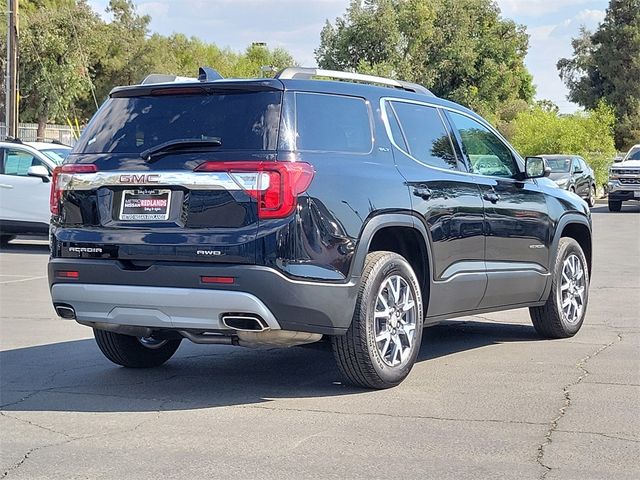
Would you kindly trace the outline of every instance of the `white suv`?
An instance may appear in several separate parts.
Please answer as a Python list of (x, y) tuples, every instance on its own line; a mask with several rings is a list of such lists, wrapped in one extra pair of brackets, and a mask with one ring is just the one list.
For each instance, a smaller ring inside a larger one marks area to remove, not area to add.
[(51, 175), (54, 168), (62, 163), (71, 150), (68, 146), (55, 143), (33, 142), (21, 142), (17, 140), (0, 142), (0, 242), (4, 244), (13, 239), (17, 235), (48, 235), (50, 216), (49, 204)]

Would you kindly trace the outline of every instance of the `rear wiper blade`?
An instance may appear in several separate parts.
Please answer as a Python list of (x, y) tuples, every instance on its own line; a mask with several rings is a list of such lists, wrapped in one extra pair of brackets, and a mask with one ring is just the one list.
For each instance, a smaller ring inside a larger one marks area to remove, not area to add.
[(193, 147), (209, 147), (207, 146), (216, 147), (222, 145), (221, 139), (217, 138), (202, 139), (196, 138), (187, 138), (183, 139), (174, 139), (157, 145), (140, 152), (140, 157), (147, 161), (151, 161), (152, 157), (156, 156), (161, 153), (166, 153), (173, 150), (186, 149)]

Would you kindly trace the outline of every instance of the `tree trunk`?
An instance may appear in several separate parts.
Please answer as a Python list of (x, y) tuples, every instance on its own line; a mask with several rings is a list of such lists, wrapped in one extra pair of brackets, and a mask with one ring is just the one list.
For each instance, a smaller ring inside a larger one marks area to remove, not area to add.
[(49, 101), (45, 100), (42, 106), (42, 109), (38, 115), (38, 130), (36, 133), (37, 141), (41, 141), (45, 139), (46, 132), (47, 126), (47, 122), (49, 119)]
[(45, 116), (38, 116), (37, 135), (37, 141), (41, 141), (45, 140), (46, 129), (47, 123), (47, 117)]

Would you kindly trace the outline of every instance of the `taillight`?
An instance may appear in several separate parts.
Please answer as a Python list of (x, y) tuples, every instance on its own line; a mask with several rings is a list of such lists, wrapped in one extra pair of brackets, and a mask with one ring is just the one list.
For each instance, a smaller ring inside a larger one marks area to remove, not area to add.
[(60, 210), (59, 209), (62, 193), (64, 190), (64, 186), (60, 180), (60, 176), (66, 174), (71, 174), (94, 173), (97, 171), (97, 167), (93, 164), (67, 164), (55, 168), (52, 174), (52, 178), (50, 196), (50, 210), (53, 215), (58, 215)]
[(299, 162), (206, 162), (196, 167), (195, 172), (227, 172), (238, 185), (252, 197), (256, 199), (258, 204), (258, 217), (264, 219), (285, 218), (294, 211), (297, 203), (297, 196), (305, 192), (311, 183), (314, 173), (313, 167), (309, 163)]

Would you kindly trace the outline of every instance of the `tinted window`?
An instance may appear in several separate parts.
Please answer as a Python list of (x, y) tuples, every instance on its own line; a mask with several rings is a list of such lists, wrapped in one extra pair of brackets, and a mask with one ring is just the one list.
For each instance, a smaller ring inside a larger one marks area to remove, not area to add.
[(68, 148), (60, 149), (52, 149), (40, 150), (40, 152), (46, 156), (58, 165), (60, 165), (64, 161), (71, 151), (72, 150)]
[(640, 160), (640, 148), (639, 148), (633, 147), (628, 154), (626, 160)]
[(581, 167), (585, 172), (590, 168), (589, 166), (584, 159), (580, 157), (579, 160)]
[(6, 175), (23, 176), (27, 176), (28, 169), (32, 166), (43, 165), (41, 161), (37, 159), (31, 154), (25, 151), (15, 149), (6, 149), (4, 152), (2, 169), (2, 173)]
[(451, 117), (461, 137), (463, 148), (469, 159), (473, 172), (482, 175), (500, 177), (512, 177), (519, 173), (516, 161), (511, 151), (497, 136), (484, 126), (470, 118), (456, 113), (450, 113)]
[[(400, 124), (403, 137), (411, 155), (421, 162), (435, 167), (447, 169), (458, 169), (457, 162), (449, 136), (438, 112), (435, 108), (426, 106), (402, 102), (391, 102)], [(402, 139), (398, 141), (396, 132), (392, 132), (397, 145), (403, 145)]]
[(363, 99), (354, 97), (306, 93), (296, 93), (297, 150), (301, 150), (367, 153), (372, 150), (372, 134), (368, 107)]
[(281, 92), (264, 91), (256, 92), (241, 91), (222, 94), (171, 95), (146, 96), (126, 98), (113, 98), (107, 101), (90, 123), (76, 147), (76, 151), (88, 153), (137, 153), (161, 143), (177, 139), (221, 140), (221, 146), (214, 148), (229, 150), (272, 150), (276, 148), (280, 114)]
[(550, 167), (553, 173), (565, 173), (570, 171), (571, 164), (571, 160), (568, 158), (553, 158), (545, 157), (545, 160), (548, 167)]

